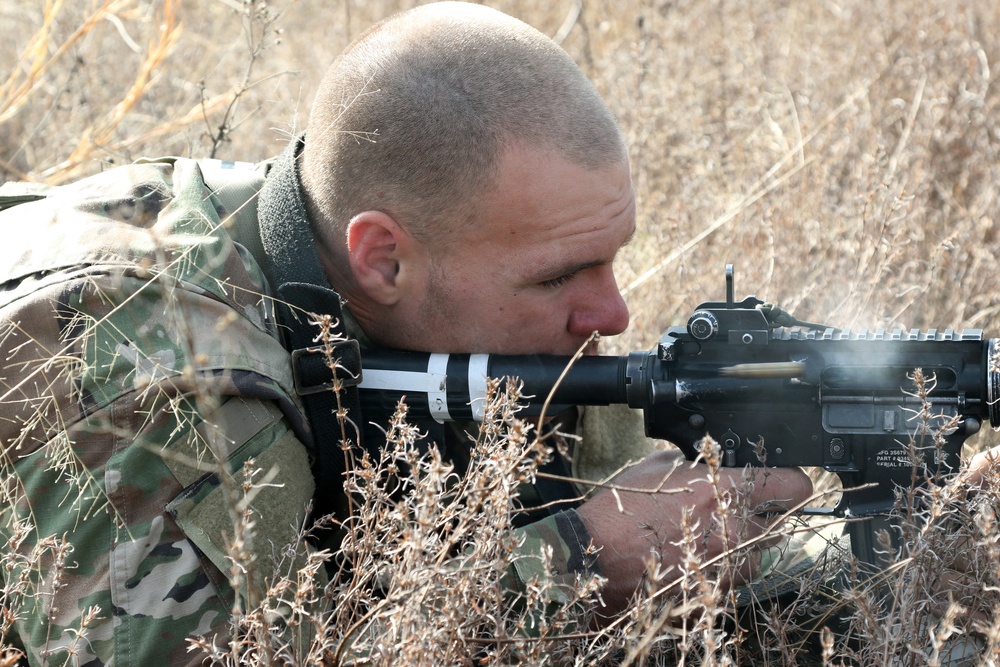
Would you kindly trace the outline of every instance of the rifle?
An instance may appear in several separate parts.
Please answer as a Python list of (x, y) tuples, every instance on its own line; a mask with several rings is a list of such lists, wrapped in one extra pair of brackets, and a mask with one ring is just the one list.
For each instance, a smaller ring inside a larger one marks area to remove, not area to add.
[[(994, 428), (1000, 427), (1000, 346), (996, 338), (984, 339), (981, 330), (850, 331), (803, 322), (752, 295), (735, 303), (732, 265), (726, 265), (726, 301), (701, 303), (683, 327), (668, 327), (655, 349), (621, 356), (585, 356), (570, 364), (570, 357), (537, 355), (433, 354), (367, 349), (362, 354), (363, 377), (360, 386), (362, 409), (390, 410), (405, 395), (410, 417), (445, 421), (481, 420), (487, 378), (519, 377), (527, 402), (524, 415), (536, 415), (551, 394), (550, 415), (566, 406), (623, 403), (643, 411), (646, 435), (675, 443), (691, 461), (700, 456), (699, 444), (709, 435), (720, 445), (722, 466), (820, 467), (838, 475), (846, 491), (835, 508), (811, 512), (863, 520), (847, 522), (853, 553), (860, 562), (881, 569), (889, 562), (888, 554), (877, 548), (876, 532), (893, 527), (889, 517), (895, 505), (896, 489), (945, 478), (958, 467), (962, 445), (987, 419)], [(927, 393), (914, 386), (915, 369), (921, 369)]]

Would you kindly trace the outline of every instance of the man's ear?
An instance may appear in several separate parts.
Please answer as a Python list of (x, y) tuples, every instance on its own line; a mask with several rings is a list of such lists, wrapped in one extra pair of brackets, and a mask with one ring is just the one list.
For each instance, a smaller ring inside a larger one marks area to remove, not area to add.
[(401, 297), (398, 281), (401, 257), (410, 240), (409, 235), (391, 216), (381, 211), (365, 211), (352, 218), (347, 230), (347, 247), (350, 266), (354, 279), (367, 297), (384, 306), (394, 305)]

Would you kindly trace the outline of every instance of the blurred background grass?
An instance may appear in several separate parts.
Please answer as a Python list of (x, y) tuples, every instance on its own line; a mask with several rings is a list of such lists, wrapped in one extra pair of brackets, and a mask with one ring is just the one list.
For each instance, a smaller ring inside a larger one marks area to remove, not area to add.
[[(559, 40), (593, 80), (620, 120), (630, 147), (639, 204), (637, 236), (622, 254), (617, 271), (634, 316), (630, 331), (607, 345), (611, 351), (651, 347), (667, 325), (683, 323), (698, 302), (724, 298), (724, 264), (735, 263), (737, 298), (754, 292), (807, 320), (854, 327), (981, 328), (1000, 336), (1000, 283), (997, 279), (1000, 118), (995, 80), (1000, 60), (1000, 5), (992, 0), (847, 0), (814, 2), (711, 0), (497, 0), (486, 3), (520, 18)], [(6, 0), (0, 12), (0, 87), (0, 177), (57, 183), (147, 155), (175, 154), (255, 161), (275, 155), (290, 135), (303, 129), (316, 82), (341, 49), (375, 20), (419, 2), (346, 0), (251, 1), (231, 0)]]

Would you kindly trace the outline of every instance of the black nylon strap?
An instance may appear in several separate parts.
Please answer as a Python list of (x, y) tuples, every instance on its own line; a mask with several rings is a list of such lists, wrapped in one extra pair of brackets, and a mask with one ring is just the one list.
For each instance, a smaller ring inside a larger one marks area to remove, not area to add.
[[(341, 425), (337, 417), (337, 397), (331, 389), (333, 374), (327, 366), (322, 347), (315, 340), (321, 330), (309, 322), (309, 314), (329, 315), (337, 321), (332, 333), (338, 338), (347, 339), (342, 316), (340, 297), (329, 285), (316, 251), (314, 234), (305, 209), (297, 175), (297, 159), (302, 146), (302, 140), (293, 140), (271, 167), (260, 195), (258, 210), (261, 240), (265, 253), (264, 269), (277, 300), (275, 307), (278, 321), (284, 332), (284, 343), (292, 358), (296, 389), (306, 410), (312, 437), (313, 468), (316, 484), (314, 516), (322, 516), (332, 512), (343, 493), (344, 453), (341, 448)], [(356, 424), (361, 424), (357, 385), (361, 376), (360, 354), (357, 341), (336, 344), (333, 351), (346, 387), (341, 393), (341, 404), (347, 411), (347, 419)], [(347, 426), (348, 445), (358, 453), (362, 444), (360, 430)]]

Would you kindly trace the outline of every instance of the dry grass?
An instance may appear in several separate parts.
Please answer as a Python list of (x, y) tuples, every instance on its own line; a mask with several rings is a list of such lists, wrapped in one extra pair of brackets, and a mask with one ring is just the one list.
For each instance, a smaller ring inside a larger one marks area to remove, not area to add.
[[(929, 6), (916, 2), (773, 3), (644, 1), (627, 4), (590, 0), (570, 26), (563, 44), (593, 79), (619, 118), (629, 141), (639, 202), (640, 235), (621, 259), (619, 271), (634, 313), (633, 330), (614, 345), (619, 349), (649, 346), (666, 326), (682, 319), (697, 301), (721, 296), (723, 263), (736, 261), (739, 291), (765, 295), (805, 319), (857, 326), (972, 326), (995, 330), (1000, 308), (993, 294), (992, 262), (997, 246), (997, 96), (995, 85), (1000, 9), (983, 0)], [(315, 84), (339, 49), (374, 20), (412, 2), (251, 3), (258, 19), (250, 21), (225, 0), (188, 4), (119, 0), (100, 3), (7, 3), (0, 24), (9, 38), (0, 47), (2, 70), (10, 73), (0, 92), (0, 176), (57, 182), (147, 154), (208, 155), (251, 161), (273, 156), (289, 134), (303, 127)], [(533, 2), (498, 2), (493, 4), (555, 36), (577, 5), (568, 0), (540, 10)], [(242, 90), (236, 109), (228, 104)]]
[[(631, 330), (607, 346), (614, 352), (650, 347), (667, 326), (684, 322), (696, 303), (723, 297), (723, 264), (736, 262), (738, 296), (756, 292), (807, 320), (853, 327), (981, 328), (1000, 333), (1000, 298), (994, 260), (1000, 255), (1000, 116), (996, 80), (1000, 55), (1000, 6), (991, 0), (790, 2), (562, 0), (543, 9), (533, 0), (488, 2), (560, 38), (610, 103), (628, 137), (639, 204), (638, 233), (617, 266), (634, 317)], [(942, 664), (941, 645), (949, 637), (976, 637), (986, 647), (982, 664), (1000, 664), (998, 507), (1000, 479), (988, 478), (974, 498), (961, 482), (937, 487), (909, 529), (910, 553), (888, 577), (889, 605), (879, 604), (863, 586), (823, 606), (814, 590), (783, 611), (763, 611), (752, 626), (736, 626), (725, 593), (694, 555), (680, 574), (651, 573), (649, 597), (612, 629), (595, 634), (581, 624), (594, 605), (591, 581), (542, 627), (520, 634), (517, 628), (539, 622), (547, 591), (529, 590), (522, 608), (512, 611), (494, 594), (513, 553), (509, 510), (516, 481), (533, 475), (533, 439), (510, 415), (509, 398), (497, 397), (497, 430), (484, 434), (473, 465), (490, 466), (492, 487), (455, 487), (446, 462), (416, 454), (406, 426), (394, 426), (395, 449), (357, 469), (362, 517), (340, 555), (352, 575), (325, 589), (313, 576), (325, 555), (313, 556), (305, 570), (274, 580), (269, 596), (241, 617), (238, 630), (249, 646), (204, 647), (219, 663), (308, 663), (342, 654), (348, 637), (365, 636), (379, 619), (373, 656), (379, 664), (469, 664), (477, 660), (533, 664), (632, 664), (802, 663), (798, 647), (810, 622), (845, 601), (856, 611), (843, 621), (858, 639), (854, 644), (827, 633), (811, 635), (828, 664)], [(312, 92), (325, 67), (345, 44), (373, 21), (413, 2), (183, 2), (13, 0), (0, 15), (0, 177), (58, 183), (148, 154), (205, 155), (252, 161), (272, 156), (305, 122)], [(950, 554), (967, 553), (969, 577), (955, 581), (950, 596), (936, 585)], [(380, 484), (403, 460), (412, 471), (403, 495), (389, 498)], [(31, 592), (7, 584), (0, 599), (6, 611)], [(273, 609), (291, 604), (297, 623), (276, 628)], [(496, 532), (467, 550), (484, 525)], [(59, 559), (59, 543), (45, 543), (46, 558)], [(3, 564), (31, 574), (31, 567), (6, 558)], [(669, 595), (654, 593), (676, 579)], [(0, 638), (11, 619), (0, 617)]]

